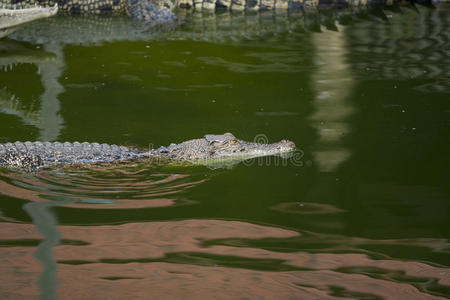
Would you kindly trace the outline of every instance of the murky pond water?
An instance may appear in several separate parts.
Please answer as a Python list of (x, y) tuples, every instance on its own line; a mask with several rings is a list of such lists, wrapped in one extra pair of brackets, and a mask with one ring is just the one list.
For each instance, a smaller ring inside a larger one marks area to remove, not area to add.
[(230, 168), (164, 165), (138, 162), (87, 167), (54, 168), (29, 175), (9, 170), (0, 171), (0, 297), (7, 299), (150, 299), (220, 299), (225, 298), (272, 299), (346, 298), (369, 299), (434, 299), (450, 297), (450, 196), (450, 6), (442, 5), (434, 9), (425, 7), (363, 10), (309, 11), (293, 14), (209, 14), (178, 12), (182, 23), (175, 28), (145, 28), (122, 17), (57, 17), (28, 25), (0, 43), (0, 142), (35, 140), (84, 141), (136, 146), (143, 148), (169, 144), (213, 133), (232, 132), (241, 139), (273, 142), (285, 138), (295, 142), (300, 150), (293, 159), (274, 157), (250, 160)]

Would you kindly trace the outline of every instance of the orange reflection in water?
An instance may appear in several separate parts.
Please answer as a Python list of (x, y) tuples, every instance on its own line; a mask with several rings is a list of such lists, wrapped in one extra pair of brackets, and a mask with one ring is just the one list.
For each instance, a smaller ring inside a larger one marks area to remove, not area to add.
[(40, 293), (39, 289), (36, 283), (43, 269), (42, 265), (35, 259), (34, 254), (35, 248), (28, 247), (0, 247), (0, 264), (1, 268), (0, 277), (0, 299), (35, 299)]
[[(390, 299), (439, 299), (412, 284), (359, 273), (356, 268), (376, 268), (388, 272), (400, 272), (412, 277), (433, 279), (443, 286), (450, 286), (450, 268), (440, 268), (419, 262), (389, 259), (375, 260), (364, 254), (346, 253), (311, 253), (303, 252), (285, 253), (256, 248), (216, 245), (205, 247), (202, 242), (220, 239), (251, 239), (276, 238), (280, 239), (299, 237), (299, 232), (284, 229), (236, 221), (210, 220), (183, 220), (175, 221), (96, 226), (58, 226), (62, 240), (80, 241), (84, 244), (64, 244), (53, 247), (53, 258), (59, 262), (57, 271), (58, 295), (60, 299), (116, 299), (131, 298), (144, 299), (156, 297), (163, 299), (176, 299), (180, 298), (197, 299), (263, 298), (270, 299), (332, 299), (334, 287), (339, 288), (343, 296), (370, 295)], [(0, 249), (3, 280), (1, 284), (2, 296), (8, 297), (35, 295), (39, 291), (32, 285), (24, 282), (35, 282), (41, 268), (33, 257), (34, 247), (4, 247)], [(245, 259), (278, 260), (284, 265), (291, 267), (292, 271), (264, 271), (235, 267), (217, 266), (213, 259), (192, 263), (188, 262), (172, 263), (156, 261), (170, 254), (178, 254), (197, 253), (207, 255), (217, 255), (239, 260)], [(5, 223), (0, 230), (0, 235), (5, 239), (25, 240), (39, 237), (32, 225)], [(344, 272), (339, 268), (354, 268), (354, 270)], [(108, 259), (115, 262), (106, 263)]]
[[(152, 298), (161, 299), (355, 299), (344, 297), (334, 297), (330, 295), (332, 287), (339, 287), (346, 290), (351, 294), (375, 295), (387, 299), (445, 299), (426, 294), (419, 291), (411, 285), (371, 278), (365, 275), (340, 273), (326, 270), (314, 271), (290, 271), (286, 272), (258, 271), (244, 269), (209, 266), (202, 266), (161, 263), (153, 263), (145, 264), (131, 263), (123, 266), (107, 264), (101, 264), (74, 266), (61, 266), (59, 274), (69, 285), (62, 284), (58, 295), (65, 300), (72, 297), (83, 299), (148, 299)], [(115, 280), (116, 275), (122, 277)]]

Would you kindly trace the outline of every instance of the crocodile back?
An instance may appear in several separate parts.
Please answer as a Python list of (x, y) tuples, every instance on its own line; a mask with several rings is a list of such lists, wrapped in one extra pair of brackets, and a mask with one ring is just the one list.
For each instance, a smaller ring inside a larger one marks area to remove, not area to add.
[(120, 160), (124, 160), (138, 158), (144, 154), (138, 150), (122, 146), (84, 142), (84, 143), (75, 142), (73, 143), (67, 142), (63, 143), (57, 142), (16, 142), (10, 143), (0, 144), (0, 165), (7, 167), (27, 168), (36, 169), (63, 164), (110, 162)]

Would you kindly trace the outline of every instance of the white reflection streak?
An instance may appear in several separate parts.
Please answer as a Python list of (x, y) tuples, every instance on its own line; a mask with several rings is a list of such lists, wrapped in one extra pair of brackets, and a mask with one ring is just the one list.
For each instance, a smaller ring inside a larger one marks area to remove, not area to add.
[(338, 25), (339, 32), (330, 31), (326, 31), (312, 35), (312, 40), (316, 49), (316, 71), (313, 77), (313, 85), (316, 92), (316, 97), (313, 104), (315, 109), (310, 118), (312, 127), (316, 128), (319, 138), (313, 153), (314, 159), (318, 166), (320, 172), (332, 172), (336, 170), (340, 164), (350, 157), (350, 150), (343, 145), (342, 139), (349, 131), (348, 117), (353, 113), (354, 108), (348, 99), (348, 97), (354, 85), (354, 81), (352, 75), (346, 62), (346, 53), (344, 27)]
[(65, 91), (59, 80), (66, 66), (62, 44), (50, 44), (43, 46), (47, 54), (54, 53), (54, 59), (49, 59), (39, 52), (27, 51), (20, 48), (14, 43), (9, 44), (3, 43), (0, 47), (6, 49), (7, 55), (17, 48), (21, 52), (14, 56), (9, 57), (5, 57), (0, 60), (0, 66), (7, 70), (8, 66), (11, 70), (13, 64), (26, 63), (32, 63), (38, 66), (44, 92), (41, 97), (41, 105), (38, 111), (29, 110), (21, 108), (21, 98), (9, 93), (6, 88), (0, 89), (0, 112), (19, 117), (25, 124), (34, 126), (39, 129), (39, 135), (38, 139), (44, 141), (53, 141), (57, 139), (63, 126), (64, 122), (60, 114), (60, 108), (59, 95)]
[(63, 120), (60, 114), (60, 104), (58, 96), (66, 90), (64, 88), (58, 80), (61, 76), (65, 67), (65, 63), (63, 51), (63, 46), (60, 44), (49, 44), (44, 47), (45, 50), (56, 54), (56, 61), (46, 61), (39, 63), (39, 67), (41, 74), (41, 78), (42, 84), (45, 90), (41, 97), (40, 121), (37, 125), (40, 133), (39, 139), (46, 141), (53, 141), (57, 139), (63, 126)]

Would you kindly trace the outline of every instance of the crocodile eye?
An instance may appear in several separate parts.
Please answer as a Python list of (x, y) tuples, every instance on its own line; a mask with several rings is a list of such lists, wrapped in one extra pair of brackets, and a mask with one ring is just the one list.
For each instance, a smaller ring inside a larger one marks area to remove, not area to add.
[(238, 142), (236, 140), (232, 140), (231, 139), (230, 144), (236, 144)]

